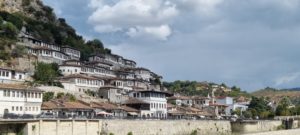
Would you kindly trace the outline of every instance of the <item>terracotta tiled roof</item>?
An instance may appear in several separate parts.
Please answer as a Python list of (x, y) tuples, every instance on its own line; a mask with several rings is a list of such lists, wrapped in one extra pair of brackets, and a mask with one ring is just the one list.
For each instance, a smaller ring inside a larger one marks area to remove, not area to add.
[(125, 106), (121, 106), (122, 109), (127, 112), (138, 112), (140, 111), (131, 107)]
[(185, 96), (171, 96), (173, 97), (169, 97), (168, 100), (176, 100), (174, 99), (186, 100), (193, 99), (191, 97)]
[(21, 90), (38, 91), (43, 91), (37, 88), (22, 84), (12, 84), (0, 83), (0, 88), (5, 89)]
[(80, 78), (94, 80), (99, 80), (97, 78), (90, 76), (89, 76), (82, 74), (73, 74), (66, 76), (62, 77), (62, 79), (76, 78)]
[(74, 101), (76, 102), (71, 102), (55, 101), (49, 101), (47, 102), (43, 102), (42, 105), (42, 109), (46, 110), (57, 109), (93, 109), (87, 105), (84, 104), (80, 102)]
[(150, 104), (148, 103), (143, 101), (136, 98), (130, 98), (126, 101), (125, 102), (124, 104)]
[(118, 109), (118, 107), (116, 105), (108, 103), (102, 102), (104, 103), (92, 102), (91, 105), (91, 107), (96, 108), (107, 110), (111, 110)]

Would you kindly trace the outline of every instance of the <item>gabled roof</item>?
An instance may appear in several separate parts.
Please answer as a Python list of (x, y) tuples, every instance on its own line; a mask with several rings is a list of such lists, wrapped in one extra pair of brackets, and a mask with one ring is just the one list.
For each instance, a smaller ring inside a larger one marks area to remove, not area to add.
[(59, 109), (86, 109), (84, 110), (88, 109), (92, 109), (91, 107), (82, 103), (77, 101), (73, 102), (65, 101), (67, 102), (63, 101), (53, 100), (52, 101), (44, 102), (42, 104), (42, 110), (46, 110)]
[(61, 79), (65, 79), (76, 78), (80, 78), (94, 80), (99, 80), (97, 78), (90, 76), (89, 76), (82, 74), (72, 74), (62, 77), (61, 78)]
[(39, 89), (34, 87), (23, 84), (12, 84), (0, 83), (0, 89), (6, 89), (17, 90), (32, 91), (37, 91), (41, 92), (43, 91)]
[(191, 100), (193, 98), (186, 96), (171, 96), (173, 97), (169, 97), (168, 100), (177, 100), (175, 99), (184, 100)]
[(127, 112), (138, 112), (140, 111), (131, 107), (127, 106), (123, 105), (125, 106), (121, 106), (122, 109)]
[(167, 95), (165, 96), (172, 96), (173, 94), (167, 91), (153, 90), (155, 89), (149, 90), (145, 90), (141, 89), (139, 90), (135, 90), (130, 92), (149, 92), (162, 93)]
[(150, 104), (148, 103), (143, 101), (136, 98), (130, 98), (126, 101), (125, 102), (124, 104)]
[(63, 46), (60, 48), (67, 48), (75, 50), (80, 52), (79, 49), (73, 48), (75, 47), (67, 46)]

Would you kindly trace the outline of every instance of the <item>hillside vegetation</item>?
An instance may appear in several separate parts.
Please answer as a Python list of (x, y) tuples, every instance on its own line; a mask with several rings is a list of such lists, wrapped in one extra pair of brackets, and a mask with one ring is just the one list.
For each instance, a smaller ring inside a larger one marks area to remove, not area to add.
[(0, 35), (1, 41), (4, 40), (11, 43), (12, 45), (17, 38), (17, 33), (21, 30), (23, 26), (26, 27), (27, 31), (34, 37), (43, 41), (56, 44), (60, 46), (64, 45), (68, 45), (77, 49), (82, 52), (82, 60), (86, 60), (90, 54), (97, 53), (111, 53), (110, 49), (104, 48), (104, 47), (101, 41), (97, 39), (89, 41), (85, 41), (82, 36), (76, 34), (75, 29), (68, 25), (64, 18), (56, 18), (56, 16), (53, 12), (53, 10), (51, 7), (45, 6), (39, 0), (33, 1), (26, 0), (22, 0), (21, 6), (24, 11), (14, 12), (0, 11)]
[(175, 93), (178, 93), (183, 95), (192, 96), (196, 95), (201, 96), (206, 96), (209, 94), (211, 96), (213, 88), (215, 90), (214, 94), (216, 95), (214, 96), (226, 96), (237, 97), (241, 96), (248, 97), (248, 98), (252, 96), (245, 91), (243, 91), (239, 88), (235, 86), (231, 87), (231, 88), (227, 86), (224, 83), (220, 84), (213, 83), (207, 82), (187, 81), (182, 81), (176, 80), (178, 81), (170, 82), (164, 82), (163, 84), (166, 88)]
[(292, 103), (296, 104), (300, 104), (300, 91), (290, 90), (286, 89), (284, 90), (280, 90), (272, 88), (267, 87), (267, 88), (256, 91), (252, 93), (250, 93), (254, 96), (260, 97), (264, 97), (268, 98), (273, 101), (279, 101), (285, 97), (289, 97), (291, 99)]

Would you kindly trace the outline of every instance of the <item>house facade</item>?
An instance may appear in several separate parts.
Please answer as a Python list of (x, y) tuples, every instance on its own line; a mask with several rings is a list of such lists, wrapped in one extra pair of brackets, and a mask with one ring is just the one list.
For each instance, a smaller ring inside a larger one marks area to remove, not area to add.
[(145, 103), (144, 104), (144, 105), (139, 108), (141, 117), (150, 118), (167, 118), (167, 101), (166, 97), (171, 96), (171, 94), (161, 91), (149, 90), (146, 90), (142, 91), (133, 91), (129, 93), (129, 97), (135, 98)]
[(10, 114), (23, 115), (27, 114), (32, 115), (36, 115), (40, 114), (41, 110), (41, 108), (43, 93), (42, 91), (36, 88), (32, 88), (24, 85), (12, 84), (0, 84), (0, 116), (2, 117), (6, 114)]
[(27, 78), (28, 80), (28, 76), (25, 71), (15, 70), (10, 68), (6, 68), (0, 67), (0, 83), (23, 83)]
[(82, 93), (86, 92), (90, 90), (91, 91), (97, 92), (100, 87), (103, 86), (104, 86), (104, 80), (100, 80), (94, 77), (86, 76), (88, 75), (78, 74), (73, 74), (71, 75), (65, 76), (60, 79), (60, 81), (66, 90), (68, 90), (68, 92), (78, 93)]
[(61, 49), (62, 53), (63, 51), (64, 53), (69, 55), (70, 57), (70, 59), (79, 60), (80, 60), (81, 54), (82, 53), (78, 50), (69, 46), (62, 46)]

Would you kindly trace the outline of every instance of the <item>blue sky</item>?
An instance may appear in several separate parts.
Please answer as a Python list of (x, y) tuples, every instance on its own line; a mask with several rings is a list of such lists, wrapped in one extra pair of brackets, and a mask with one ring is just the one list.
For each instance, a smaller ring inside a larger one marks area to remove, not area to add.
[(82, 35), (87, 39), (91, 39), (98, 38), (102, 40), (106, 47), (110, 48), (116, 53), (137, 61), (139, 66), (146, 67), (162, 75), (166, 81), (181, 80), (187, 80), (208, 81), (220, 83), (223, 82), (231, 86), (236, 85), (247, 91), (251, 91), (266, 87), (284, 88), (299, 87), (300, 77), (300, 64), (299, 60), (300, 56), (300, 0), (62, 0), (43, 0), (45, 4), (54, 8), (58, 17), (66, 18), (64, 19), (77, 30), (78, 34)]

